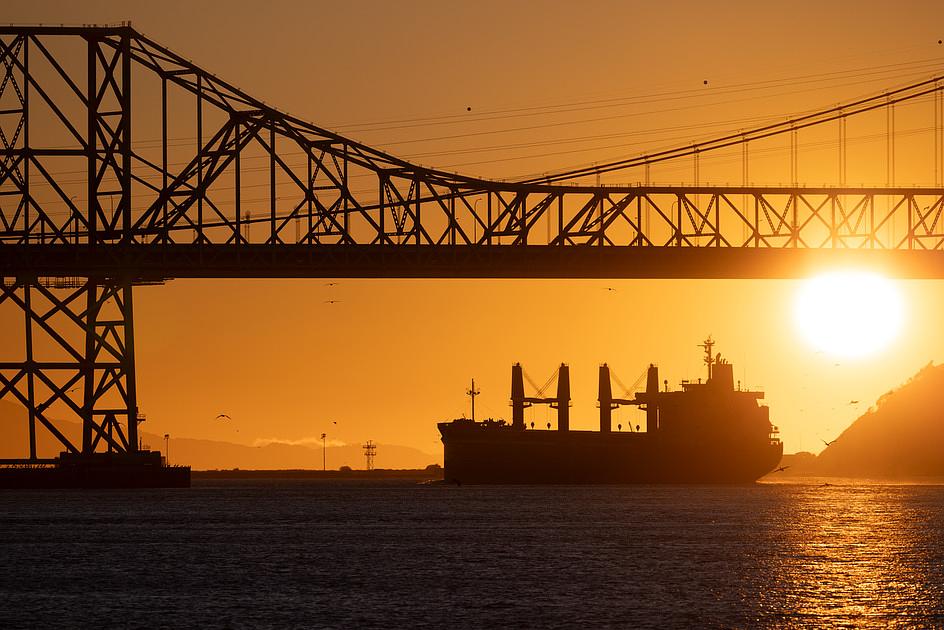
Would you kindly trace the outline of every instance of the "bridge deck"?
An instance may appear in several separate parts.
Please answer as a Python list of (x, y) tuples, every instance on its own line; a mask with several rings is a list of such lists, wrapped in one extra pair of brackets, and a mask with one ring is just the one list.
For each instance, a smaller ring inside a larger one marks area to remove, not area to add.
[(849, 267), (869, 269), (900, 278), (925, 279), (944, 279), (944, 251), (910, 250), (783, 248), (775, 249), (696, 247), (549, 246), (545, 245), (512, 246), (310, 245), (278, 244), (200, 245), (82, 245), (20, 245), (0, 247), (0, 268), (4, 276), (42, 276), (132, 278), (142, 282), (178, 278), (268, 278), (387, 277), (420, 278), (748, 278), (790, 279), (804, 277), (828, 268)]

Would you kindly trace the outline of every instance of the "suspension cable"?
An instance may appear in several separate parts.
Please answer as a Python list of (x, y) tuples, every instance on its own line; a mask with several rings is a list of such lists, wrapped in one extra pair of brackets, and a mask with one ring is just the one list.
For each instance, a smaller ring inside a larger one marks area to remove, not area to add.
[(827, 109), (759, 127), (745, 132), (741, 131), (702, 142), (651, 153), (641, 156), (619, 160), (530, 179), (517, 182), (530, 184), (555, 182), (590, 175), (607, 173), (676, 159), (710, 151), (714, 151), (749, 141), (772, 137), (786, 133), (794, 133), (801, 129), (821, 125), (844, 117), (853, 116), (933, 94), (939, 94), (944, 88), (939, 83), (944, 77), (939, 76), (900, 88)]

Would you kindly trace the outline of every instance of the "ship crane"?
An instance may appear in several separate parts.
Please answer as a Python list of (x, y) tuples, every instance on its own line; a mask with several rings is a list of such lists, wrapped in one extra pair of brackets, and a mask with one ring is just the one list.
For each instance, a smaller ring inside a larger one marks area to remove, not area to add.
[[(651, 364), (637, 379), (630, 388), (626, 388), (612, 372), (606, 362), (600, 366), (599, 377), (599, 388), (600, 432), (609, 433), (612, 429), (612, 411), (622, 405), (635, 405), (646, 412), (646, 432), (656, 431), (659, 426), (659, 414), (658, 407), (654, 400), (658, 393), (658, 368)], [(623, 389), (623, 398), (614, 398), (612, 394), (611, 375)], [(647, 380), (645, 392), (634, 393), (643, 380)], [(635, 428), (630, 423), (630, 432)]]
[[(612, 432), (612, 411), (623, 405), (638, 405), (639, 401), (633, 393), (647, 376), (648, 370), (643, 371), (630, 387), (626, 387), (620, 380), (616, 374), (612, 372), (607, 363), (603, 363), (600, 367), (599, 374), (599, 387), (598, 406), (600, 410), (600, 431), (605, 433)], [(612, 396), (611, 378), (622, 388), (624, 397), (616, 398)], [(635, 430), (631, 422), (629, 425), (630, 431)]]
[[(512, 382), (511, 393), (512, 415), (512, 428), (525, 430), (524, 409), (535, 404), (546, 404), (557, 411), (559, 431), (569, 431), (570, 384), (569, 373), (569, 366), (563, 363), (541, 388), (537, 387), (532, 379), (528, 377), (529, 382), (537, 391), (537, 396), (525, 397), (524, 384), (525, 376), (524, 371), (520, 363), (515, 363), (512, 367)], [(554, 380), (556, 375), (557, 383), (557, 397), (545, 397), (544, 392)]]

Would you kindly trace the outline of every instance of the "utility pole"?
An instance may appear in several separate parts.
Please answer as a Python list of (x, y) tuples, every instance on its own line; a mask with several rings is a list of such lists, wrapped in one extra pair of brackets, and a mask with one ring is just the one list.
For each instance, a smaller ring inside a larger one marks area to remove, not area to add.
[(165, 461), (166, 465), (169, 465), (169, 442), (170, 436), (169, 432), (164, 434), (165, 448)]
[(474, 377), (471, 381), (471, 388), (465, 393), (471, 397), (471, 417), (474, 422), (475, 420), (475, 397), (480, 394), (480, 391), (475, 389)]
[(326, 433), (322, 433), (321, 436), (322, 441), (323, 439), (323, 470), (326, 471)]
[[(139, 425), (146, 420), (146, 415), (138, 411), (135, 418), (135, 422)], [(140, 436), (140, 429), (137, 434), (139, 435), (137, 448), (138, 452), (143, 450), (143, 437)]]

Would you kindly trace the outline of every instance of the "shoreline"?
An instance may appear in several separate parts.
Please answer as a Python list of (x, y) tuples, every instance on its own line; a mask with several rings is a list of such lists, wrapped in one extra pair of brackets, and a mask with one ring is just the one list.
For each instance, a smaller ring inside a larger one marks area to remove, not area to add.
[(389, 469), (361, 470), (323, 470), (301, 469), (232, 469), (210, 470), (192, 470), (191, 479), (352, 479), (356, 480), (377, 479), (443, 480), (443, 472), (441, 468), (435, 469)]

